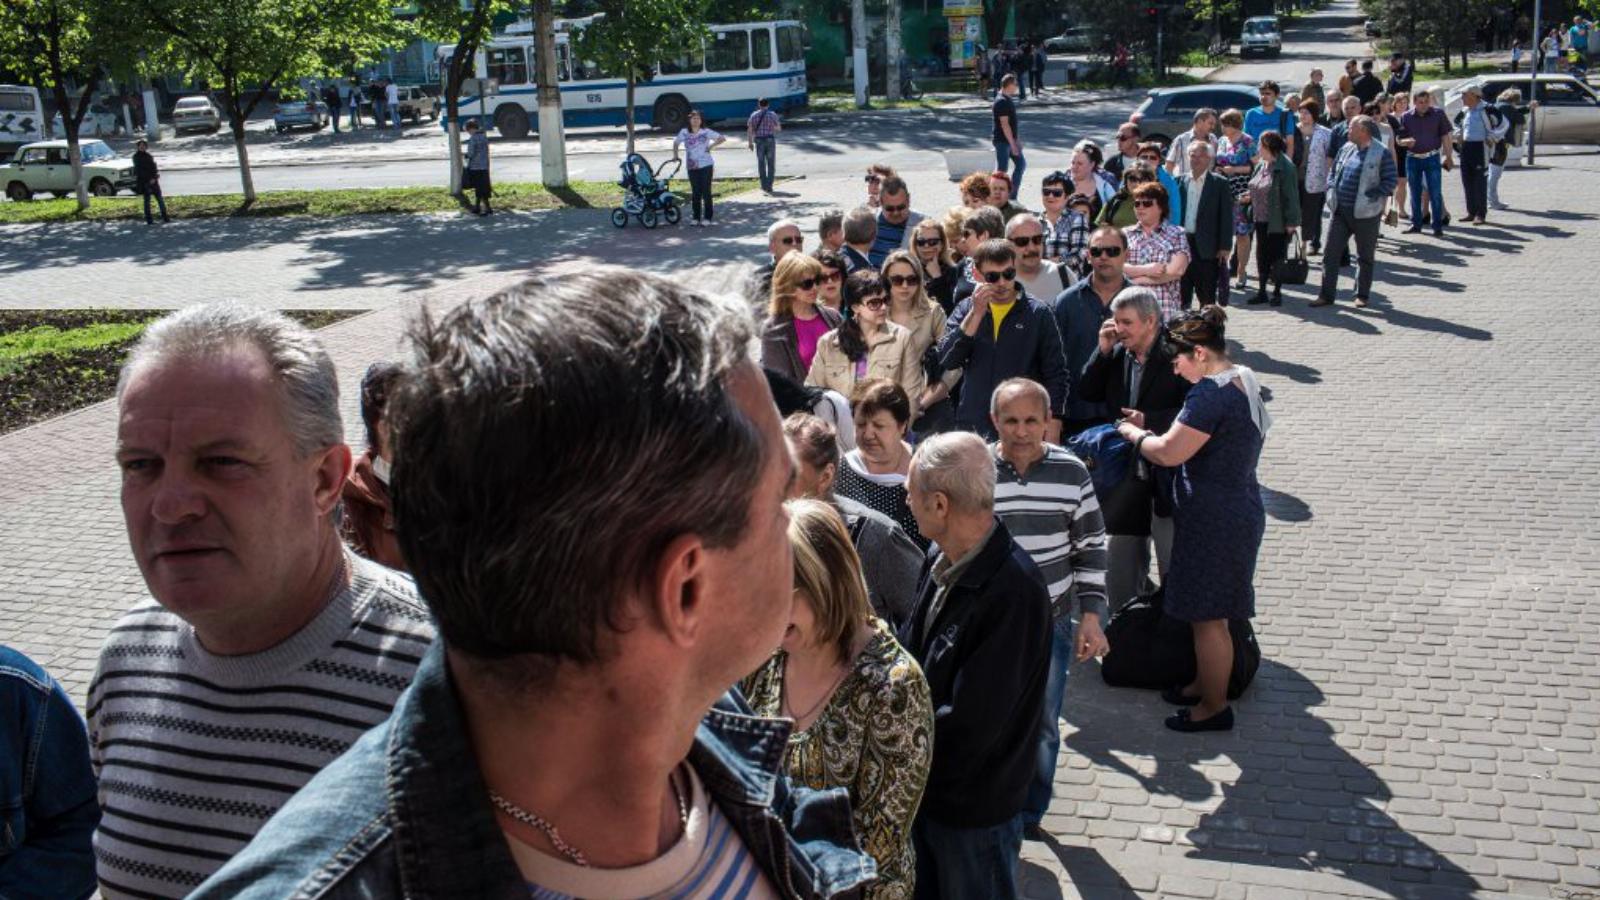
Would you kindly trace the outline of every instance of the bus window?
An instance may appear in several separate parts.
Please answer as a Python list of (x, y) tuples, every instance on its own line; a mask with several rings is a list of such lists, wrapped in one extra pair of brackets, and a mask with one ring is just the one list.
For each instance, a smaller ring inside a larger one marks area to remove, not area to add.
[(663, 75), (686, 74), (701, 73), (704, 67), (704, 55), (702, 46), (696, 41), (695, 46), (687, 52), (676, 57), (662, 60), (658, 72)]
[(805, 52), (802, 29), (796, 26), (780, 26), (777, 31), (778, 43), (778, 61), (784, 63), (802, 61)]
[(753, 68), (759, 70), (764, 70), (772, 67), (772, 55), (771, 34), (768, 28), (762, 27), (751, 30), (751, 37)]
[(492, 48), (487, 51), (487, 77), (498, 80), (501, 85), (526, 84), (529, 80), (528, 62), (524, 49), (520, 47), (508, 47), (506, 48)]
[(706, 57), (706, 70), (712, 72), (718, 72), (746, 70), (750, 68), (749, 33), (743, 30), (716, 31), (708, 43)]

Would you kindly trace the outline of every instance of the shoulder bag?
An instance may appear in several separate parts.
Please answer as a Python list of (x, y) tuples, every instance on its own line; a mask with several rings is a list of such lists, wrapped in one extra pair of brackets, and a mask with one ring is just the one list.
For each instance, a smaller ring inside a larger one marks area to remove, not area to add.
[(1300, 234), (1296, 231), (1290, 256), (1275, 262), (1273, 268), (1274, 281), (1287, 285), (1302, 285), (1307, 283), (1309, 275), (1309, 266), (1305, 251), (1303, 239)]

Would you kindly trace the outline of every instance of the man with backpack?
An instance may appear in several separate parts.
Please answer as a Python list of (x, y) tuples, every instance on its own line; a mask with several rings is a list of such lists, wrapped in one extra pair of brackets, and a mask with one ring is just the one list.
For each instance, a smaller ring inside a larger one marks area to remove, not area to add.
[(1245, 113), (1243, 129), (1253, 140), (1259, 142), (1261, 135), (1267, 131), (1275, 131), (1284, 137), (1287, 146), (1284, 154), (1292, 159), (1294, 155), (1295, 139), (1297, 132), (1294, 115), (1287, 109), (1277, 104), (1282, 91), (1277, 81), (1267, 80), (1261, 83), (1258, 89), (1260, 104)]
[(1496, 108), (1483, 102), (1481, 88), (1469, 85), (1464, 91), (1462, 100), (1463, 106), (1453, 119), (1454, 137), (1460, 148), (1460, 170), (1466, 201), (1467, 216), (1472, 224), (1485, 225), (1488, 208), (1487, 185), (1487, 167), (1491, 146), (1505, 138), (1509, 122)]

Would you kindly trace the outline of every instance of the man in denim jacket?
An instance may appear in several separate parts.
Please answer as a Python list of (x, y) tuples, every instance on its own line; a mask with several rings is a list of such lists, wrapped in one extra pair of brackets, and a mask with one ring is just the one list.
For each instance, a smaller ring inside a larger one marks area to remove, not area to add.
[(390, 405), (397, 437), (392, 481), (398, 540), (441, 634), (390, 718), (318, 775), (194, 898), (639, 896), (820, 898), (857, 895), (875, 876), (874, 862), (856, 849), (845, 794), (792, 788), (781, 771), (790, 723), (753, 717), (728, 685), (758, 667), (783, 638), (793, 597), (784, 497), (794, 475), (771, 396), (750, 354), (754, 323), (738, 301), (708, 298), (657, 277), (603, 269), (548, 281), (534, 280), (413, 325), (414, 361)]
[(100, 818), (84, 722), (63, 690), (46, 672), (21, 653), (0, 644), (0, 896), (9, 900), (67, 900), (94, 895), (96, 884), (92, 837)]

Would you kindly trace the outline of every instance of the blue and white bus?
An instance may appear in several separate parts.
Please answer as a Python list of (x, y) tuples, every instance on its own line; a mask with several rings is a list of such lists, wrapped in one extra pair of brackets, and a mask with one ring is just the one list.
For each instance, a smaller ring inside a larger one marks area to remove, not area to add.
[[(742, 120), (755, 110), (758, 98), (767, 97), (773, 110), (783, 112), (807, 105), (804, 31), (796, 20), (709, 25), (710, 34), (700, 49), (657, 64), (655, 78), (635, 85), (635, 122), (674, 133), (686, 125), (689, 109), (699, 109), (706, 120)], [(477, 53), (473, 76), (498, 81), (498, 92), (490, 96), (463, 93), (459, 106), (463, 117), (477, 117), (507, 138), (524, 138), (537, 120), (537, 89), (535, 85), (535, 42), (528, 26), (513, 26)], [(625, 124), (626, 80), (601, 71), (594, 63), (574, 58), (568, 40), (569, 32), (562, 30), (556, 36), (558, 78), (566, 127), (619, 126)], [(447, 73), (454, 46), (438, 47), (441, 74)]]

